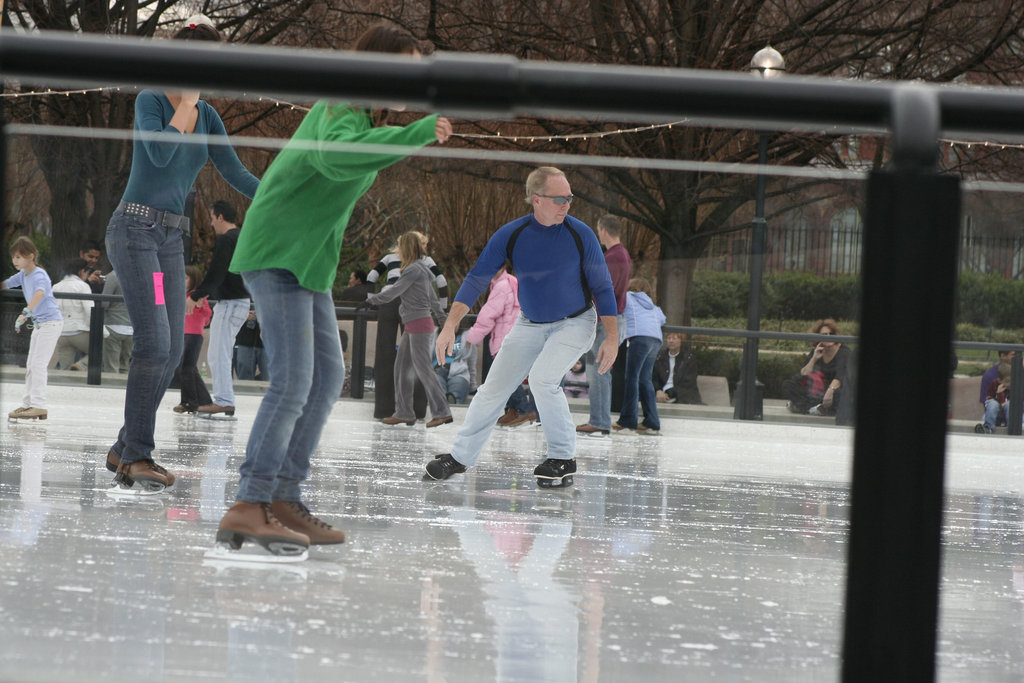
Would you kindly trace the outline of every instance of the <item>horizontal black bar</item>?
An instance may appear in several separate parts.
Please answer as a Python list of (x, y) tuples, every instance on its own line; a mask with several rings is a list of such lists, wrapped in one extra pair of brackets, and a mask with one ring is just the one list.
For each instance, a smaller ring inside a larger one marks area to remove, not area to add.
[[(732, 338), (753, 338), (773, 340), (819, 342), (830, 341), (849, 344), (857, 344), (859, 340), (858, 336), (840, 335), (823, 335), (812, 333), (796, 333), (765, 330), (753, 331), (738, 329), (667, 325), (662, 327), (664, 333), (673, 333)], [(1024, 355), (1024, 343), (961, 341), (954, 341), (952, 343), (955, 349), (970, 350), (1017, 351)], [(377, 314), (376, 309), (361, 309), (357, 311), (354, 306), (335, 306), (336, 314), (341, 319), (353, 319), (359, 317), (375, 321)], [(54, 292), (55, 298), (90, 300), (101, 302), (114, 302), (123, 300), (122, 295), (102, 295), (94, 294)], [(23, 297), (19, 289), (0, 291), (0, 300), (5, 299), (22, 301)], [(476, 319), (476, 315), (470, 314), (464, 317), (459, 329), (472, 325)]]
[(1024, 95), (1017, 89), (990, 89), (794, 76), (764, 80), (742, 73), (678, 69), (522, 61), (506, 56), (446, 52), (419, 60), (379, 54), (238, 45), (202, 45), (177, 41), (44, 32), (27, 35), (4, 32), (0, 37), (0, 73), (4, 78), (95, 85), (145, 85), (153, 87), (196, 87), (200, 89), (238, 93), (312, 99), (333, 98), (381, 104), (399, 103), (456, 116), (505, 117), (522, 114), (667, 121), (689, 116), (691, 123), (767, 128), (791, 128), (815, 130), (884, 130), (890, 123), (892, 97), (896, 89), (910, 87), (934, 89), (940, 103), (944, 133), (988, 135), (1024, 135)]

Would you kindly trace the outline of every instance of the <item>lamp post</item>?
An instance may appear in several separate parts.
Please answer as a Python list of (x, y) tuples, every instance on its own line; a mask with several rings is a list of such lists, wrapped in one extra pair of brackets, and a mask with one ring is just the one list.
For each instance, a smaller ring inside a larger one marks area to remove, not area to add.
[[(766, 161), (768, 133), (760, 130), (758, 156), (759, 172), (756, 180), (755, 217), (752, 224), (750, 256), (750, 281), (747, 329), (753, 332), (759, 331), (761, 314), (761, 295), (766, 235), (765, 204), (765, 187), (766, 177), (763, 171)], [(763, 420), (763, 391), (758, 391), (762, 385), (756, 380), (758, 358), (759, 340), (755, 337), (748, 337), (745, 342), (739, 381), (737, 387), (734, 414), (734, 419)], [(750, 65), (750, 72), (764, 79), (777, 77), (785, 71), (785, 63), (781, 54), (769, 45), (755, 53)]]

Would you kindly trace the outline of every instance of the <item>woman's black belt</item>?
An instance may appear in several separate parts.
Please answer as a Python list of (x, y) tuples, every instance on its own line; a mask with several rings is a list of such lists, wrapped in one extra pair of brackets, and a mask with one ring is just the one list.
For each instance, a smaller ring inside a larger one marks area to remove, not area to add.
[(159, 210), (149, 206), (133, 202), (126, 202), (122, 200), (116, 209), (126, 215), (138, 216), (146, 218), (157, 225), (174, 228), (180, 228), (184, 233), (189, 233), (191, 223), (190, 219), (184, 216), (167, 211)]

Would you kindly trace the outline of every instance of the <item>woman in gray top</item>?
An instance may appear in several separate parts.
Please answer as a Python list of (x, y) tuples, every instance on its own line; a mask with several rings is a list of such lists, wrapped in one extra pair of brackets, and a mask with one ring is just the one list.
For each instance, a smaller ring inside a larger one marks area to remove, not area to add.
[(432, 418), (425, 424), (429, 428), (451, 423), (453, 419), (442, 387), (432, 367), (431, 356), (436, 320), (443, 325), (444, 313), (432, 283), (434, 276), (426, 260), (422, 243), (417, 233), (409, 231), (398, 238), (398, 253), (401, 259), (401, 275), (396, 282), (378, 293), (369, 295), (365, 304), (378, 305), (400, 298), (399, 312), (404, 328), (394, 366), (394, 384), (396, 403), (394, 415), (382, 418), (381, 423), (388, 425), (415, 425), (416, 419), (412, 403), (415, 377), (419, 379), (426, 391)]

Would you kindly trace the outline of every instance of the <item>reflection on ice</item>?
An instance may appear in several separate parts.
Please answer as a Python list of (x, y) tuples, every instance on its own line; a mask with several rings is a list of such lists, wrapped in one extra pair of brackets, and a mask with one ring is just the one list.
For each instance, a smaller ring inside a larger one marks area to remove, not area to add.
[[(480, 467), (444, 483), (420, 481), (425, 458), (446, 449), (454, 435), (382, 428), (371, 418), (371, 404), (340, 402), (324, 435), (305, 497), (312, 509), (349, 535), (344, 546), (311, 549), (306, 562), (277, 565), (210, 558), (217, 522), (231, 499), (258, 397), (239, 396), (239, 420), (222, 423), (160, 411), (156, 433), (160, 460), (179, 477), (171, 492), (155, 496), (111, 499), (103, 459), (119, 424), (120, 392), (112, 388), (54, 386), (48, 391), (56, 407), (46, 425), (5, 425), (0, 440), (0, 643), (0, 679), (271, 680), (831, 680), (838, 677), (845, 572), (850, 430), (668, 418), (660, 439), (626, 437), (580, 442), (576, 487), (539, 491), (530, 472), (544, 456), (540, 429), (495, 433)], [(940, 681), (1018, 680), (1024, 676), (1020, 641), (1024, 624), (1024, 465), (1013, 439), (950, 436), (939, 671)]]

